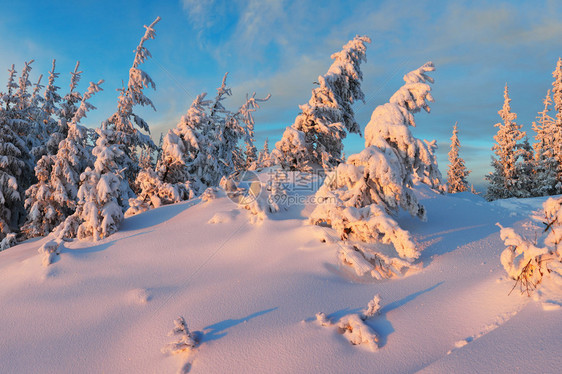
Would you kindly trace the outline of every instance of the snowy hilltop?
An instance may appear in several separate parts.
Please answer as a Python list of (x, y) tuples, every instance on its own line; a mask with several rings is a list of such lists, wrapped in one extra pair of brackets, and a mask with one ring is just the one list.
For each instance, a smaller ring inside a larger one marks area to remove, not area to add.
[[(36, 251), (48, 238), (29, 241), (0, 253), (0, 316), (4, 324), (0, 350), (0, 372), (172, 372), (213, 373), (236, 372), (382, 372), (386, 373), (431, 372), (536, 372), (556, 373), (560, 366), (562, 286), (558, 278), (546, 274), (539, 290), (530, 297), (512, 289), (515, 284), (499, 261), (504, 247), (496, 222), (530, 237), (542, 225), (529, 215), (540, 210), (545, 198), (499, 200), (491, 203), (467, 192), (444, 196), (421, 183), (414, 186), (415, 197), (427, 208), (427, 223), (402, 212), (396, 219), (421, 249), (417, 265), (393, 280), (377, 281), (369, 276), (360, 276), (336, 256), (343, 243), (333, 229), (309, 224), (308, 217), (316, 204), (314, 194), (319, 184), (317, 176), (296, 172), (280, 175), (276, 167), (257, 174), (260, 198), (269, 194), (267, 180), (276, 179), (281, 186), (299, 185), (298, 191), (288, 188), (278, 196), (279, 211), (267, 211), (258, 222), (253, 211), (235, 203), (222, 187), (213, 195), (155, 209), (124, 219), (120, 232), (96, 242), (84, 241), (64, 242), (48, 267), (41, 264), (43, 256)], [(388, 245), (378, 244), (378, 251), (389, 251)]]

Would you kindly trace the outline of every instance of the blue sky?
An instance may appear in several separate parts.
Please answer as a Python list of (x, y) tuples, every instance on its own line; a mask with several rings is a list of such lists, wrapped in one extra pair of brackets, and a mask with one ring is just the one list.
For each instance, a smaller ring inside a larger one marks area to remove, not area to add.
[[(368, 62), (363, 65), (366, 102), (355, 105), (358, 122), (365, 127), (375, 106), (385, 102), (402, 84), (402, 75), (430, 60), (436, 65), (432, 112), (416, 115), (417, 128), (413, 130), (417, 137), (438, 140), (438, 158), (441, 171), (446, 174), (448, 149), (453, 123), (459, 121), (461, 153), (472, 172), (469, 180), (477, 186), (484, 185), (483, 177), (490, 169), (491, 148), (505, 83), (509, 85), (513, 110), (532, 138), (531, 124), (552, 81), (552, 72), (562, 51), (562, 3), (554, 1), (511, 2), (453, 1), (285, 1), (281, 0), (147, 1), (31, 1), (8, 3), (3, 0), (0, 18), (0, 66), (4, 72), (3, 87), (7, 78), (7, 69), (13, 62), (19, 72), (24, 61), (34, 59), (32, 78), (47, 74), (53, 57), (57, 60), (58, 84), (65, 93), (71, 71), (78, 59), (84, 72), (80, 87), (83, 92), (89, 81), (105, 79), (104, 88), (91, 102), (98, 107), (83, 123), (95, 127), (116, 109), (117, 89), (128, 76), (134, 49), (144, 32), (143, 26), (161, 15), (162, 20), (156, 27), (156, 38), (146, 44), (154, 57), (143, 66), (157, 84), (157, 91), (146, 90), (158, 109), (140, 111), (151, 127), (154, 138), (175, 125), (197, 94), (204, 91), (212, 95), (227, 70), (234, 95), (226, 105), (237, 108), (247, 93), (257, 92), (257, 96), (273, 95), (256, 115), (256, 131), (259, 147), (267, 135), (272, 143), (280, 138), (284, 127), (291, 124), (298, 113), (298, 105), (307, 102), (317, 76), (326, 72), (331, 62), (330, 55), (356, 34), (366, 34), (373, 40), (367, 51)], [(351, 134), (345, 144), (347, 155), (360, 151), (364, 146), (362, 138)]]

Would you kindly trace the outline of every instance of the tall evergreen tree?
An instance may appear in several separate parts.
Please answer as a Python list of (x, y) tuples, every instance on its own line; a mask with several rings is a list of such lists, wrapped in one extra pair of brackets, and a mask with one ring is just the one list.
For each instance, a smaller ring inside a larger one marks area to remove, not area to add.
[[(151, 55), (149, 51), (144, 45), (147, 40), (155, 38), (155, 32), (154, 27), (161, 20), (158, 16), (149, 26), (145, 26), (146, 30), (145, 33), (136, 49), (133, 64), (129, 71), (129, 79), (126, 87), (120, 89), (120, 94), (118, 98), (118, 107), (116, 112), (102, 124), (102, 130), (109, 129), (114, 131), (117, 142), (123, 145), (127, 157), (123, 158), (124, 165), (118, 165), (124, 172), (124, 177), (131, 187), (134, 187), (134, 182), (139, 170), (137, 155), (138, 148), (147, 148), (156, 149), (156, 146), (148, 135), (141, 132), (141, 130), (150, 134), (149, 124), (142, 118), (133, 112), (135, 105), (145, 106), (149, 106), (156, 110), (153, 103), (143, 92), (144, 88), (150, 87), (155, 90), (156, 85), (152, 79), (147, 73), (140, 69), (140, 65), (146, 61)], [(121, 191), (127, 193), (128, 197), (134, 197), (133, 191)]]
[[(20, 105), (22, 97), (27, 99), (30, 94), (24, 94), (30, 84), (28, 79), (30, 66), (28, 62), (26, 66), (25, 79), (20, 78), (18, 82), (14, 65), (9, 69), (9, 76), (6, 93), (0, 95), (3, 104), (0, 108), (0, 231), (0, 240), (7, 239), (1, 247), (5, 248), (14, 241), (6, 237), (11, 233), (17, 233), (25, 218), (25, 212), (23, 200), (25, 189), (32, 183), (33, 178), (31, 153), (27, 143), (26, 132), (29, 122), (27, 116), (28, 112), (26, 105)], [(21, 91), (21, 83), (26, 87)]]
[(458, 123), (455, 123), (451, 140), (450, 150), (448, 154), (449, 166), (447, 177), (447, 185), (449, 193), (463, 192), (468, 190), (468, 183), (466, 179), (470, 172), (465, 166), (465, 162), (459, 155), (460, 142), (458, 138)]
[(92, 152), (95, 158), (94, 167), (87, 167), (80, 177), (81, 183), (77, 193), (78, 201), (76, 211), (65, 220), (55, 231), (55, 236), (59, 238), (66, 237), (76, 237), (81, 240), (90, 239), (96, 241), (108, 236), (117, 231), (123, 219), (124, 203), (121, 199), (122, 195), (121, 190), (123, 183), (119, 168), (125, 156), (122, 145), (118, 144), (115, 133), (112, 129), (105, 129), (97, 128), (98, 138)]
[(492, 148), (495, 153), (496, 157), (492, 157), (492, 162), (493, 172), (484, 177), (490, 182), (486, 193), (487, 200), (494, 200), (518, 196), (517, 189), (517, 160), (522, 154), (521, 145), (520, 141), (525, 137), (525, 132), (521, 130), (522, 126), (515, 123), (517, 115), (511, 111), (509, 94), (507, 83), (504, 90), (504, 103), (502, 108), (498, 113), (503, 121), (494, 125), (498, 128), (498, 133), (493, 137), (496, 142)]
[(527, 198), (533, 196), (536, 189), (536, 183), (537, 183), (533, 148), (530, 144), (527, 137), (525, 137), (519, 146), (520, 157), (516, 164), (516, 173), (517, 177), (516, 179), (515, 188), (513, 192), (515, 197), (520, 198)]
[(258, 168), (264, 168), (269, 167), (274, 165), (274, 161), (272, 160), (271, 155), (269, 149), (269, 142), (267, 137), (264, 142), (262, 150), (259, 152), (258, 156), (258, 160), (257, 162)]
[[(0, 112), (0, 241), (4, 241), (10, 233), (17, 232), (25, 214), (23, 207), (23, 189), (18, 182), (25, 167), (24, 157), (27, 150), (25, 143), (12, 129), (9, 123), (2, 116), (3, 112)], [(4, 242), (2, 249), (7, 247), (8, 243)]]
[(535, 176), (536, 180), (533, 191), (533, 196), (544, 196), (554, 194), (555, 190), (557, 170), (556, 155), (554, 154), (555, 148), (552, 135), (555, 131), (555, 121), (550, 115), (552, 103), (551, 95), (549, 90), (543, 102), (544, 106), (543, 110), (537, 114), (537, 121), (533, 123), (532, 127), (535, 132), (535, 142), (533, 145), (535, 157)]
[(241, 107), (239, 111), (242, 122), (245, 124), (244, 132), (243, 136), (245, 145), (245, 150), (244, 154), (245, 162), (244, 169), (249, 170), (254, 170), (257, 168), (258, 154), (257, 149), (254, 143), (255, 141), (255, 135), (254, 131), (255, 121), (252, 114), (259, 108), (259, 102), (269, 101), (270, 95), (263, 99), (257, 99), (255, 91), (251, 97), (246, 96), (246, 102)]
[[(69, 130), (69, 125), (73, 118), (82, 99), (81, 95), (76, 89), (78, 83), (82, 72), (78, 70), (79, 66), (79, 60), (75, 66), (74, 71), (70, 72), (71, 77), (70, 82), (70, 91), (61, 97), (57, 92), (59, 88), (50, 83), (46, 88), (45, 97), (45, 109), (57, 114), (58, 120), (54, 129), (51, 133), (47, 144), (48, 154), (56, 154), (61, 141), (67, 137)], [(54, 73), (55, 66), (55, 62), (53, 59), (53, 66), (50, 75), (49, 81), (58, 77), (60, 73)], [(54, 108), (57, 103), (59, 108)]]
[(294, 123), (286, 129), (281, 140), (276, 143), (276, 148), (272, 154), (285, 169), (298, 170), (303, 170), (320, 166), (327, 170), (335, 166), (341, 162), (343, 146), (342, 140), (346, 137), (347, 132), (360, 134), (360, 129), (355, 119), (352, 104), (358, 100), (364, 100), (364, 95), (360, 87), (363, 77), (360, 67), (361, 62), (366, 61), (366, 43), (372, 42), (367, 36), (357, 36), (344, 45), (342, 50), (330, 56), (334, 61), (326, 74), (318, 77), (318, 87), (312, 91), (312, 95), (308, 103), (300, 106), (301, 112), (296, 118)]
[(554, 123), (551, 127), (551, 133), (550, 135), (552, 139), (553, 153), (556, 164), (556, 183), (554, 187), (554, 194), (562, 194), (562, 58), (559, 58), (557, 65), (553, 73), (554, 81), (552, 84), (553, 88), (552, 90), (554, 107), (556, 114)]

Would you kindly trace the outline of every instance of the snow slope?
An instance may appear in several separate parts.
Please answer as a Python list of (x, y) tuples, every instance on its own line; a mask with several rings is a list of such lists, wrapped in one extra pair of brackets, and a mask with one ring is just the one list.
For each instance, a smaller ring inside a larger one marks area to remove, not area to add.
[[(119, 232), (99, 242), (66, 242), (60, 256), (49, 267), (43, 267), (37, 249), (45, 239), (27, 242), (0, 253), (0, 373), (174, 373), (187, 361), (187, 357), (163, 355), (161, 348), (175, 339), (167, 336), (177, 315), (184, 316), (191, 331), (200, 331), (201, 343), (190, 355), (191, 373), (369, 373), (531, 372), (558, 373), (562, 364), (562, 308), (544, 311), (540, 304), (515, 291), (508, 297), (514, 281), (507, 279), (499, 260), (503, 247), (495, 222), (531, 231), (528, 215), (546, 199), (509, 200), (491, 204), (467, 192), (443, 197), (422, 186), (416, 193), (428, 211), (428, 223), (403, 215), (399, 220), (424, 249), (420, 260), (424, 267), (399, 279), (380, 281), (358, 278), (336, 259), (337, 243), (321, 243), (321, 239), (332, 235), (329, 229), (305, 224), (312, 205), (295, 205), (285, 212), (274, 214), (260, 225), (249, 224), (249, 214), (224, 197), (208, 202), (196, 200), (152, 210), (125, 220)], [(379, 337), (381, 348), (376, 352), (351, 344), (335, 330), (319, 326), (314, 315), (323, 311), (334, 321), (363, 309), (376, 293), (382, 295), (382, 314), (366, 322)]]

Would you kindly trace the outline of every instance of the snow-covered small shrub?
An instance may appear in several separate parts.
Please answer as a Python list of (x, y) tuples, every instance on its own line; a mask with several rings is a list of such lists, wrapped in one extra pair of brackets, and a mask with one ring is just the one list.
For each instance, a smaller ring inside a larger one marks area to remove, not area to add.
[(380, 314), (381, 305), (380, 304), (381, 298), (379, 294), (378, 294), (374, 296), (374, 297), (368, 304), (361, 317), (364, 320), (369, 319), (375, 316), (376, 315)]
[(7, 249), (17, 244), (16, 235), (15, 233), (8, 233), (0, 242), (0, 251), (6, 250)]
[(370, 350), (374, 352), (378, 350), (379, 346), (378, 347), (379, 338), (363, 320), (358, 314), (352, 314), (342, 318), (338, 325), (339, 330), (342, 335), (348, 339), (351, 344), (356, 345), (367, 345)]
[(42, 261), (42, 265), (46, 267), (52, 263), (56, 255), (60, 254), (59, 249), (61, 242), (60, 240), (49, 240), (42, 245), (38, 250), (38, 251), (43, 257)]
[(350, 314), (343, 317), (337, 322), (333, 322), (325, 313), (321, 312), (316, 314), (316, 321), (320, 326), (336, 328), (338, 332), (344, 336), (352, 345), (366, 345), (370, 350), (374, 352), (378, 350), (379, 336), (364, 322), (367, 320), (379, 314), (381, 307), (380, 305), (381, 297), (377, 294), (368, 304), (367, 308), (360, 314), (358, 313)]
[(219, 189), (216, 187), (210, 187), (206, 189), (201, 196), (201, 200), (204, 202), (208, 202), (217, 198), (219, 193)]
[(374, 279), (380, 280), (402, 275), (406, 270), (419, 268), (419, 266), (408, 261), (397, 257), (385, 255), (379, 251), (364, 245), (343, 243), (339, 246), (338, 257), (343, 264), (351, 266), (358, 276), (370, 275)]
[[(177, 340), (168, 344), (161, 349), (162, 353), (175, 355), (182, 354), (188, 355), (200, 344), (200, 339), (197, 333), (190, 332), (187, 326), (185, 319), (180, 315), (174, 322), (174, 329), (169, 332), (168, 336), (177, 336)], [(191, 367), (191, 362), (188, 360), (189, 356), (179, 371), (179, 373), (188, 373)]]
[(316, 314), (316, 320), (320, 325), (324, 327), (329, 326), (333, 324), (328, 318), (324, 312), (320, 312)]
[(507, 247), (501, 254), (501, 262), (509, 276), (516, 281), (514, 288), (519, 285), (521, 292), (530, 295), (542, 281), (544, 276), (552, 271), (549, 265), (555, 262), (561, 263), (562, 259), (562, 197), (557, 198), (549, 198), (543, 205), (544, 213), (544, 217), (535, 217), (544, 220), (545, 228), (542, 236), (533, 242), (517, 233), (513, 228), (505, 228), (498, 224), (501, 228), (500, 235), (502, 239)]
[(154, 170), (148, 168), (140, 171), (135, 181), (136, 185), (140, 190), (139, 194), (134, 198), (129, 199), (129, 208), (125, 213), (125, 217), (127, 217), (155, 208), (189, 199), (193, 197), (193, 193), (189, 187), (189, 182), (172, 184), (162, 181)]
[(278, 174), (274, 174), (268, 181), (265, 187), (267, 198), (267, 210), (272, 213), (278, 212), (286, 207), (280, 204), (288, 197), (288, 192), (284, 186)]
[(196, 334), (191, 333), (185, 321), (184, 317), (180, 316), (174, 321), (174, 328), (170, 331), (169, 336), (176, 336), (179, 338), (175, 341), (167, 344), (162, 350), (163, 353), (177, 354), (185, 352), (191, 352), (199, 343)]

